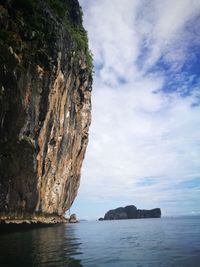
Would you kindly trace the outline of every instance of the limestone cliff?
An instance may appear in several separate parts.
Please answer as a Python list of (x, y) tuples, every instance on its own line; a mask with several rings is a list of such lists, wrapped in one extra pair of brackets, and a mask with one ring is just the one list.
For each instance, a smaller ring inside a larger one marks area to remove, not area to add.
[(62, 216), (74, 201), (79, 187), (81, 167), (88, 141), (88, 131), (90, 123), (91, 107), (92, 63), (90, 53), (88, 49), (87, 36), (82, 24), (82, 12), (77, 0), (0, 0), (0, 7), (0, 216), (1, 220), (10, 219), (44, 218), (53, 215)]
[(160, 218), (161, 216), (161, 212), (160, 208), (157, 208), (149, 210), (144, 210), (138, 209), (133, 205), (129, 205), (129, 206), (117, 208), (113, 210), (110, 210), (105, 214), (104, 219), (102, 218), (98, 219), (100, 220), (114, 220), (127, 219), (131, 219), (148, 218)]

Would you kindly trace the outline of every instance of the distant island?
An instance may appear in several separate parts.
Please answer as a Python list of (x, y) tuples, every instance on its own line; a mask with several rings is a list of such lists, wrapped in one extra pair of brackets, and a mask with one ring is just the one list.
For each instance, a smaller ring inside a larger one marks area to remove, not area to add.
[(110, 210), (105, 214), (104, 218), (99, 218), (99, 221), (106, 220), (113, 220), (128, 219), (132, 219), (149, 218), (160, 218), (161, 216), (161, 210), (160, 208), (156, 208), (149, 210), (144, 210), (146, 209), (140, 210), (142, 209), (138, 209), (133, 205), (128, 205), (130, 206), (115, 208), (117, 209)]

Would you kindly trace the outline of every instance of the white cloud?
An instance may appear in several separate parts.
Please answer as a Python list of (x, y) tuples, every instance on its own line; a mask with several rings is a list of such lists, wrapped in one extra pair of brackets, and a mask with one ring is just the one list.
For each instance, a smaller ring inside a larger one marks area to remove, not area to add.
[[(164, 70), (151, 74), (147, 72), (161, 57), (167, 62), (171, 64), (171, 70), (177, 71), (188, 58), (188, 48), (195, 33), (185, 29), (185, 25), (194, 18), (200, 11), (200, 2), (196, 0), (159, 1), (119, 0), (81, 0), (85, 16), (85, 26), (88, 31), (91, 49), (94, 55), (95, 64), (97, 69), (94, 79), (93, 94), (92, 100), (93, 106), (92, 115), (93, 119), (90, 131), (90, 140), (82, 172), (82, 179), (79, 198), (102, 204), (105, 210), (117, 201), (139, 204), (140, 207), (153, 206), (163, 205), (166, 212), (170, 212), (171, 205), (166, 205), (171, 200), (178, 205), (173, 204), (173, 211), (177, 210), (183, 211), (178, 201), (182, 196), (190, 202), (193, 195), (199, 201), (197, 191), (189, 189), (179, 190), (175, 187), (178, 183), (192, 179), (200, 174), (200, 106), (192, 107), (199, 90), (198, 84), (192, 95), (183, 98), (180, 94), (192, 84), (180, 74), (179, 90), (171, 93), (165, 93), (161, 90), (167, 78)], [(141, 180), (152, 176), (156, 183), (146, 186), (141, 186)], [(200, 37), (194, 36), (195, 43), (200, 42)], [(188, 77), (191, 81), (194, 77)], [(88, 213), (96, 213), (88, 210)]]
[[(138, 23), (139, 24), (138, 33), (145, 46), (148, 47), (149, 52), (147, 60), (145, 64), (146, 69), (150, 67), (161, 57), (167, 58), (169, 62), (174, 64), (179, 63), (184, 62), (186, 55), (187, 57), (186, 51), (187, 47), (190, 43), (188, 39), (191, 38), (190, 33), (186, 31), (185, 27), (188, 22), (200, 13), (200, 5), (198, 0), (183, 0), (185, 1), (177, 0), (175, 4), (173, 0), (163, 1), (155, 0), (157, 1), (142, 1), (141, 5), (142, 13), (139, 18)], [(196, 29), (196, 33), (192, 33), (192, 38), (196, 38), (194, 35), (198, 32)], [(143, 3), (145, 2), (149, 3), (146, 5)], [(192, 30), (195, 30), (194, 26)]]

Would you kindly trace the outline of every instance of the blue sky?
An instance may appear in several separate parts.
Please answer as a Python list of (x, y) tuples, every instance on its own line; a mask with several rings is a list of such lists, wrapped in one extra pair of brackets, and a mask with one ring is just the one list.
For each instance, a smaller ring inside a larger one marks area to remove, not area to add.
[(92, 124), (90, 128), (90, 139), (82, 170), (81, 185), (72, 209), (80, 218), (95, 219), (103, 215), (109, 209), (134, 203), (139, 208), (149, 208), (160, 207), (164, 215), (200, 214), (200, 65), (200, 0), (194, 0), (102, 0), (80, 0), (84, 15), (84, 25), (88, 32), (90, 47), (94, 56), (95, 69), (92, 100)]

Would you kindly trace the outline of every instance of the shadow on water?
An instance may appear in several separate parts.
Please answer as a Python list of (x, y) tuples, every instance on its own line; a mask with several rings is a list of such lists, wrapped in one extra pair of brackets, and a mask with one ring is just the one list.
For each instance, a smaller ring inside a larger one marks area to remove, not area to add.
[(41, 267), (82, 267), (81, 260), (73, 258), (81, 254), (80, 249), (80, 244), (79, 239), (77, 239), (73, 228), (69, 229), (64, 225), (58, 225), (46, 227), (36, 228), (28, 230), (9, 233), (5, 233), (0, 235), (0, 267), (13, 267), (17, 266), (24, 267), (29, 267), (34, 266)]

